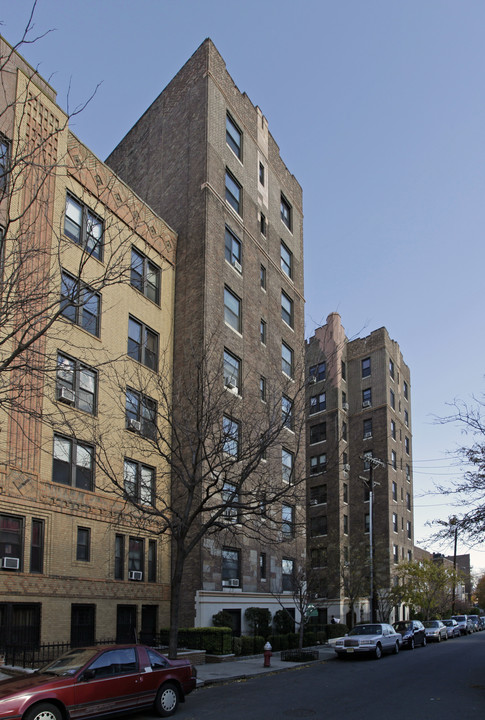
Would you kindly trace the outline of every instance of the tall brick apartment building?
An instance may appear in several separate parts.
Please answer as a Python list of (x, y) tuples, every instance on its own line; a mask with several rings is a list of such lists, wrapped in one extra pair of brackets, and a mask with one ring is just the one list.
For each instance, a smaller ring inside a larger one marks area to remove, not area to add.
[[(413, 501), (410, 373), (396, 342), (391, 340), (385, 328), (376, 330), (366, 337), (348, 341), (338, 313), (332, 313), (306, 344), (308, 415), (307, 441), (308, 481), (308, 550), (314, 588), (319, 600), (323, 622), (328, 612), (349, 622), (349, 592), (359, 599), (354, 608), (354, 622), (369, 618), (370, 580), (360, 574), (369, 557), (370, 533), (370, 482), (373, 490), (372, 536), (374, 551), (374, 614), (385, 604), (386, 589), (394, 585), (394, 568), (400, 561), (412, 559), (413, 545)], [(402, 608), (394, 608), (394, 617), (403, 612)]]
[[(194, 346), (204, 352), (210, 342), (212, 354), (221, 365), (228, 389), (238, 397), (241, 413), (251, 402), (264, 403), (266, 391), (286, 385), (289, 377), (296, 388), (303, 384), (304, 362), (302, 193), (299, 184), (285, 166), (261, 110), (237, 89), (213, 43), (207, 38), (105, 161), (178, 232), (175, 302), (174, 371), (188, 378), (194, 373), (196, 360), (186, 363)], [(282, 542), (265, 544), (241, 534), (228, 536), (207, 537), (191, 555), (184, 576), (181, 624), (212, 625), (212, 615), (222, 609), (231, 613), (235, 630), (244, 629), (244, 609), (251, 606), (268, 607), (273, 612), (279, 608), (275, 595), (288, 607), (294, 607), (289, 590), (292, 575), (304, 557), (304, 535), (286, 532)], [(282, 477), (304, 473), (304, 452), (296, 453), (298, 439), (289, 428), (277, 449), (266, 458), (275, 483), (281, 483)], [(296, 508), (287, 507), (287, 529), (293, 524)], [(304, 489), (300, 504), (304, 508)]]
[[(90, 642), (101, 639), (133, 639), (133, 629), (152, 635), (168, 621), (170, 569), (170, 549), (148, 524), (142, 525), (113, 488), (102, 466), (121, 479), (121, 490), (150, 507), (162, 481), (164, 465), (146, 440), (156, 422), (156, 370), (163, 361), (171, 367), (176, 234), (68, 130), (67, 118), (56, 102), (55, 91), (0, 37), (2, 64), (0, 100), (0, 221), (3, 277), (0, 304), (1, 380), (0, 437), (0, 646), (45, 642)], [(30, 349), (17, 358), (11, 353), (40, 326), (46, 329)]]

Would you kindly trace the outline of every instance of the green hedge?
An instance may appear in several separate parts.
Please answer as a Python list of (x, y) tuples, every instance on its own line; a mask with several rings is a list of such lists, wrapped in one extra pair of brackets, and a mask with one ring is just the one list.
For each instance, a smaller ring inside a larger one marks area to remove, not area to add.
[[(204, 650), (209, 654), (228, 654), (232, 653), (232, 629), (228, 627), (199, 627), (195, 628), (180, 628), (178, 634), (178, 643), (179, 647), (186, 647), (192, 649), (197, 649)], [(160, 642), (164, 645), (168, 645), (169, 628), (164, 628), (160, 630)]]
[(344, 636), (345, 634), (349, 632), (347, 625), (340, 623), (333, 624), (328, 624), (325, 626), (325, 630), (327, 637), (327, 641), (330, 639)]
[(264, 649), (265, 639), (264, 637), (255, 635), (257, 636), (241, 636), (241, 655), (247, 655), (258, 654), (262, 653)]

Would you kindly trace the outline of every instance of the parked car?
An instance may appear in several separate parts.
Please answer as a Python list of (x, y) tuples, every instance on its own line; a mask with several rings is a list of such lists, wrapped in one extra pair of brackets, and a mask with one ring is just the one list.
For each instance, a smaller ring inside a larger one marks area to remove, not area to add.
[(428, 640), (433, 640), (439, 642), (448, 638), (446, 626), (439, 620), (429, 620), (423, 622), (426, 632), (426, 636)]
[(458, 637), (461, 633), (457, 622), (453, 619), (445, 619), (441, 622), (446, 626), (447, 630), (447, 634), (448, 638)]
[(406, 647), (413, 650), (416, 645), (426, 646), (427, 642), (425, 629), (421, 621), (417, 620), (409, 620), (407, 621), (400, 621), (393, 623), (394, 629), (401, 635), (402, 641), (402, 647)]
[(455, 615), (451, 617), (458, 623), (461, 635), (471, 634), (472, 630), (471, 623), (467, 615)]
[(110, 645), (72, 649), (31, 675), (8, 679), (0, 682), (0, 718), (21, 718), (25, 720), (62, 720), (67, 717), (82, 719), (152, 708), (162, 717), (173, 715), (179, 704), (196, 686), (196, 671), (188, 660), (170, 660), (154, 649), (141, 645)]
[(473, 630), (473, 632), (477, 632), (480, 630), (479, 623), (479, 618), (477, 615), (473, 614), (474, 615), (469, 615), (468, 618), (472, 626)]
[(480, 630), (481, 630), (485, 629), (485, 616), (479, 616), (479, 626)]
[(369, 623), (355, 626), (345, 637), (337, 639), (334, 645), (335, 652), (339, 658), (341, 658), (355, 654), (371, 654), (378, 660), (384, 652), (389, 652), (398, 653), (401, 645), (401, 635), (395, 631), (391, 625), (386, 623)]

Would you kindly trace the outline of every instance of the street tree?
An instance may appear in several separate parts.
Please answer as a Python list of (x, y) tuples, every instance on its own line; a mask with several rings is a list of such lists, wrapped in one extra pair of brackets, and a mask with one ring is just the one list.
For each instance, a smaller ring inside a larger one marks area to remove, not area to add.
[(452, 567), (448, 567), (444, 564), (430, 559), (419, 561), (411, 561), (403, 563), (398, 567), (397, 573), (400, 583), (399, 589), (402, 600), (411, 606), (415, 612), (421, 612), (425, 619), (441, 616), (448, 611), (451, 606), (453, 587), (456, 582), (456, 574)]
[(475, 593), (478, 603), (479, 607), (485, 608), (485, 575), (482, 575), (478, 580), (476, 586)]

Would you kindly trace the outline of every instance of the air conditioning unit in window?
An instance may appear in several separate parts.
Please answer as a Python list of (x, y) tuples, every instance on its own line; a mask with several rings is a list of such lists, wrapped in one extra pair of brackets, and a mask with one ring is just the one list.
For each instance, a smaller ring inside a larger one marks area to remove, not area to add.
[(310, 505), (316, 505), (318, 504), (318, 500), (315, 498), (310, 500)]
[(342, 409), (345, 411), (348, 411), (349, 409), (349, 404), (346, 402), (345, 401), (342, 405)]
[(371, 402), (370, 400), (366, 400), (362, 402), (362, 407), (371, 407)]
[(365, 438), (363, 439), (368, 439), (372, 437), (372, 432), (370, 431), (366, 432), (365, 432), (363, 437)]
[(57, 387), (57, 399), (65, 403), (73, 405), (75, 402), (75, 395), (74, 391), (68, 388), (64, 387)]
[(308, 379), (308, 383), (309, 385), (317, 383), (316, 382), (316, 376), (314, 375), (310, 375)]
[(143, 578), (143, 572), (141, 571), (129, 571), (128, 575), (128, 579), (130, 580), (141, 581)]
[(128, 421), (127, 425), (128, 429), (139, 433), (141, 430), (141, 422), (132, 418), (129, 418)]
[(11, 557), (3, 557), (1, 560), (1, 566), (3, 569), (18, 570), (20, 566), (20, 560), (19, 558)]
[(227, 390), (236, 395), (238, 394), (238, 389), (236, 385), (228, 378), (225, 378), (225, 386)]
[(344, 472), (347, 472), (347, 474), (350, 470), (350, 464), (344, 464), (343, 467)]
[(229, 583), (230, 587), (239, 587), (239, 579), (230, 579)]
[(241, 264), (237, 261), (234, 261), (234, 267), (237, 271), (241, 273), (242, 272), (242, 268)]

